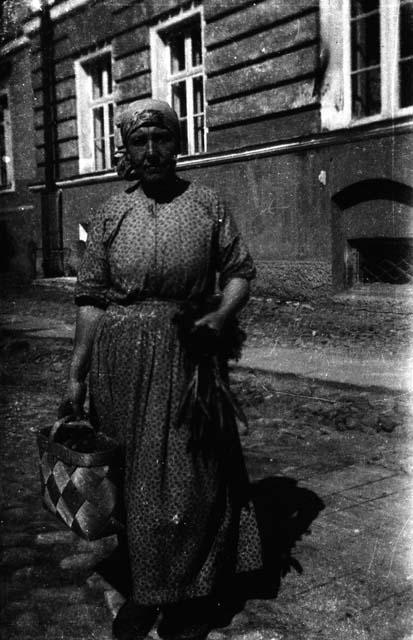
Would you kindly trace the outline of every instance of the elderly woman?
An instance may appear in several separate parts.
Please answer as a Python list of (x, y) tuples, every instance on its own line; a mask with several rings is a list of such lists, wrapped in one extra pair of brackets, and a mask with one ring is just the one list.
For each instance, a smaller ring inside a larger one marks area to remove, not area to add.
[[(261, 553), (254, 510), (250, 504), (233, 499), (229, 487), (232, 468), (239, 468), (240, 459), (224, 462), (218, 446), (198, 455), (188, 445), (191, 437), (189, 425), (178, 425), (180, 405), (193, 368), (174, 319), (183, 300), (199, 304), (214, 292), (217, 272), (222, 293), (219, 307), (199, 317), (194, 325), (219, 332), (246, 301), (254, 270), (251, 258), (235, 226), (215, 192), (179, 178), (174, 171), (180, 144), (179, 122), (174, 111), (165, 102), (152, 100), (132, 104), (118, 121), (126, 153), (120, 164), (122, 176), (135, 183), (105, 203), (91, 220), (85, 256), (78, 275), (76, 302), (78, 309), (75, 345), (70, 373), (69, 398), (77, 415), (81, 414), (85, 395), (85, 378), (89, 372), (90, 398), (100, 429), (117, 439), (123, 449), (127, 545), (133, 585), (131, 597), (121, 608), (113, 624), (114, 637), (125, 640), (144, 638), (161, 611), (160, 637), (171, 640), (205, 638), (209, 629), (208, 608), (221, 582), (237, 572), (255, 569), (261, 565)], [(239, 443), (232, 448), (241, 459)]]

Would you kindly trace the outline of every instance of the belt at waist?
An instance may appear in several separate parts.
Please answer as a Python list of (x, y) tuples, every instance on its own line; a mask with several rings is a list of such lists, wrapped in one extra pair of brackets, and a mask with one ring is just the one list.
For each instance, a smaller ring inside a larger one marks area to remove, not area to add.
[(181, 305), (186, 303), (188, 301), (181, 299), (168, 298), (152, 297), (147, 297), (143, 298), (139, 298), (127, 299), (123, 301), (119, 300), (110, 302), (109, 308), (118, 306), (122, 308), (138, 306), (148, 304), (156, 304), (163, 305), (161, 304)]

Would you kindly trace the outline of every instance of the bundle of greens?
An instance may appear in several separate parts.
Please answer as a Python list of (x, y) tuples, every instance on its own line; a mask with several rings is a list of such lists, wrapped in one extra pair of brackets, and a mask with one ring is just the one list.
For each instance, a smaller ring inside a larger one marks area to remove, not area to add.
[(185, 424), (190, 426), (190, 434), (189, 446), (192, 451), (207, 454), (213, 449), (229, 454), (234, 442), (238, 442), (237, 420), (246, 424), (245, 414), (229, 387), (227, 363), (229, 359), (239, 359), (243, 342), (246, 336), (235, 317), (227, 322), (220, 334), (207, 326), (195, 326), (195, 322), (204, 315), (216, 309), (219, 303), (219, 298), (215, 297), (202, 306), (188, 303), (176, 314), (174, 320), (177, 325), (179, 338), (189, 357), (193, 370), (189, 384), (182, 398), (179, 414), (178, 426)]

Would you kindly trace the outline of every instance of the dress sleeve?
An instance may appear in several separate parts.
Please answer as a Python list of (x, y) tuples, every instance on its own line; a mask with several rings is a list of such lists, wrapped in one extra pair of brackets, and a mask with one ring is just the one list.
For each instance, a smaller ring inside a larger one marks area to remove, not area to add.
[(108, 305), (106, 294), (109, 284), (109, 271), (103, 239), (104, 229), (104, 217), (102, 211), (98, 211), (92, 218), (90, 222), (85, 252), (78, 273), (75, 291), (75, 303), (79, 306), (89, 305), (105, 309)]
[(218, 202), (218, 260), (219, 284), (221, 291), (232, 278), (243, 278), (247, 280), (252, 280), (256, 274), (256, 270), (249, 251), (238, 230), (235, 222), (230, 214), (226, 212), (222, 202)]

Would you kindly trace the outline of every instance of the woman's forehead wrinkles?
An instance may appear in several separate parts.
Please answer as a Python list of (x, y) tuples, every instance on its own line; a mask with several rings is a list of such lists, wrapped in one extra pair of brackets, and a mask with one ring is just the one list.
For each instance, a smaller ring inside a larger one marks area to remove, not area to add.
[(165, 136), (163, 135), (172, 136), (169, 130), (163, 127), (153, 126), (145, 127), (140, 127), (134, 130), (130, 135), (131, 139), (133, 137), (154, 135), (158, 136), (159, 135)]

